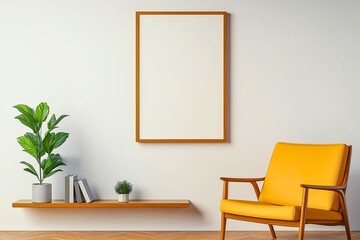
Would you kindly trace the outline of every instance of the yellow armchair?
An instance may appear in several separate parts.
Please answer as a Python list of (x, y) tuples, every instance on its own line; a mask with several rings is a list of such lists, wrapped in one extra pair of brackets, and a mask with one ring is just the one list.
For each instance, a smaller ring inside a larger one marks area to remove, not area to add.
[[(348, 240), (351, 240), (351, 236), (347, 211), (345, 195), (349, 171), (352, 147), (344, 144), (305, 144), (277, 143), (274, 150), (265, 178), (232, 178), (220, 177), (223, 182), (223, 197), (220, 205), (221, 215), (221, 240), (225, 239), (226, 220), (230, 219), (246, 221), (258, 223), (268, 224), (272, 237), (276, 239), (276, 234), (272, 225), (295, 227), (299, 227), (299, 240), (303, 240), (304, 236), (305, 224), (336, 225), (344, 225), (346, 230)], [(229, 199), (228, 194), (229, 182), (246, 182), (252, 185), (258, 200), (254, 201), (233, 199)], [(258, 186), (259, 181), (263, 181), (261, 192)]]

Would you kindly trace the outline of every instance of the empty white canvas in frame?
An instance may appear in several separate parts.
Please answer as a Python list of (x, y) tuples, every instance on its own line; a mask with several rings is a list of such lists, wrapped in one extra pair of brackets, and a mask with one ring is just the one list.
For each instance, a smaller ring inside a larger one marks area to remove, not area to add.
[(226, 12), (136, 12), (136, 19), (136, 141), (141, 142), (226, 142)]

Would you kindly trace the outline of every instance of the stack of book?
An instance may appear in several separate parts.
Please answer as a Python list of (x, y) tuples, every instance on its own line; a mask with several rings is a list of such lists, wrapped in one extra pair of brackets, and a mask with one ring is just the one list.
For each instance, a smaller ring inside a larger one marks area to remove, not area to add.
[(78, 180), (77, 175), (69, 175), (65, 177), (65, 202), (70, 203), (76, 203), (74, 202), (80, 203), (84, 202), (89, 203), (95, 200), (94, 199), (94, 198), (86, 179), (84, 179)]

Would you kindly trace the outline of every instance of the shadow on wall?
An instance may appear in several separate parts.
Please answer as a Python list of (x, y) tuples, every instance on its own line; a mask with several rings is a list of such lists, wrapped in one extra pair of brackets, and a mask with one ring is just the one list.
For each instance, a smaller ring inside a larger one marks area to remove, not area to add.
[[(65, 176), (72, 174), (76, 174), (79, 172), (80, 168), (79, 164), (80, 160), (80, 158), (71, 156), (72, 157), (62, 155), (62, 157), (67, 166), (62, 167), (63, 171), (63, 173), (55, 178), (51, 179), (53, 185), (52, 194), (53, 194), (52, 199), (64, 199), (65, 193), (65, 189), (64, 184), (65, 180)], [(77, 176), (80, 177), (82, 176)]]
[(351, 230), (356, 231), (354, 230), (359, 231), (359, 229), (354, 229), (354, 227), (359, 227), (358, 224), (360, 221), (360, 210), (359, 206), (360, 192), (358, 188), (359, 188), (360, 184), (360, 175), (359, 171), (354, 172), (356, 173), (350, 173), (349, 180), (349, 185), (347, 189), (346, 197), (349, 214), (350, 222), (350, 226)]
[(139, 208), (137, 209), (76, 209), (17, 209), (24, 212), (22, 217), (26, 222), (32, 222), (32, 230), (91, 230), (136, 231), (160, 231), (164, 230), (163, 226), (166, 226), (167, 231), (176, 230), (197, 230), (193, 227), (205, 222), (204, 216), (198, 208), (191, 203), (189, 208), (169, 209), (160, 208), (156, 209)]

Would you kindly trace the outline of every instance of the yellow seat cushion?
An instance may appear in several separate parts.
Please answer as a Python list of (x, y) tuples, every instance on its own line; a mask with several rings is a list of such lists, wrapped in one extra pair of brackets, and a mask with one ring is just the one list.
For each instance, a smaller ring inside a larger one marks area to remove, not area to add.
[(319, 209), (308, 208), (307, 211), (307, 215), (306, 219), (309, 220), (334, 220), (339, 221), (343, 219), (341, 213), (337, 211), (331, 211)]
[[(326, 185), (341, 185), (343, 180), (346, 164), (348, 148), (345, 144), (329, 144), (325, 145), (305, 144), (277, 143), (274, 150), (268, 169), (260, 196), (258, 201), (280, 205), (301, 206), (303, 190), (300, 185), (303, 184)], [(338, 197), (332, 192), (328, 191), (310, 190), (309, 197), (308, 207), (326, 210), (338, 210), (339, 206)]]
[(300, 212), (299, 207), (291, 206), (282, 206), (266, 203), (256, 201), (234, 200), (228, 199), (230, 200), (222, 200), (220, 206), (220, 210), (225, 213), (227, 213), (244, 216), (259, 218), (283, 220), (295, 221), (299, 220)]
[[(282, 220), (293, 221), (298, 221), (300, 217), (300, 207), (294, 206), (284, 205), (284, 206), (261, 202), (256, 201), (236, 200), (227, 199), (221, 201), (220, 210), (225, 213), (233, 214), (243, 216), (259, 218), (270, 219)], [(342, 220), (342, 216), (340, 212), (309, 208), (307, 210), (307, 220)]]

